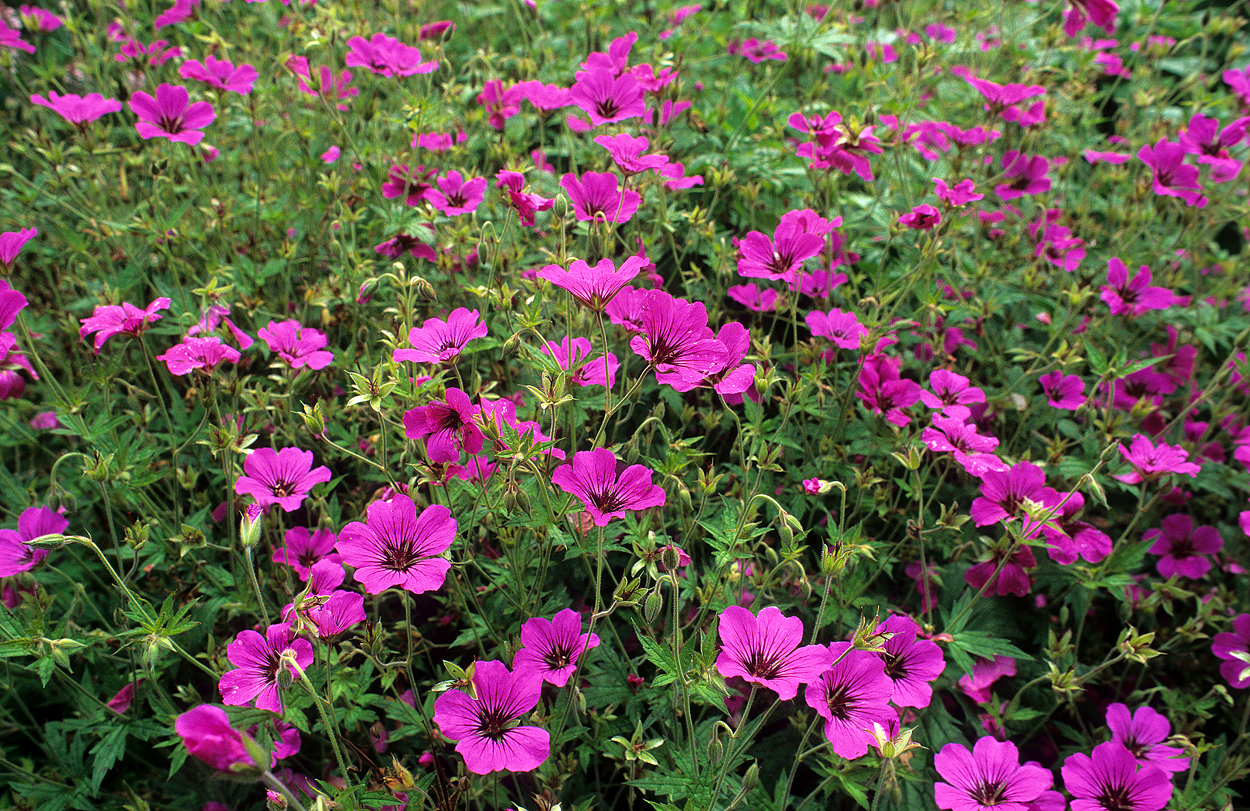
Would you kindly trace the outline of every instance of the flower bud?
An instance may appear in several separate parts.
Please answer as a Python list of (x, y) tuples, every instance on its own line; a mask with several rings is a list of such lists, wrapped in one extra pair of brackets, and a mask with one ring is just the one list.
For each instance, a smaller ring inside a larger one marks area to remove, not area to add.
[(259, 543), (262, 529), (263, 508), (257, 504), (252, 504), (247, 507), (241, 519), (240, 530), (240, 542), (244, 548), (253, 548)]

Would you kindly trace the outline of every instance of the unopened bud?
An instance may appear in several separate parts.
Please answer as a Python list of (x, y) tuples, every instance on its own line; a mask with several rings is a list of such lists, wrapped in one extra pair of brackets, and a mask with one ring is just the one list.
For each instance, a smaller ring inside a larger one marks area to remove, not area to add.
[(244, 548), (253, 548), (259, 543), (262, 529), (263, 508), (257, 504), (252, 504), (247, 507), (241, 519), (240, 530), (240, 542)]
[(650, 624), (654, 623), (658, 617), (663, 607), (663, 597), (659, 585), (648, 594), (645, 600), (644, 607), (644, 614), (646, 621)]

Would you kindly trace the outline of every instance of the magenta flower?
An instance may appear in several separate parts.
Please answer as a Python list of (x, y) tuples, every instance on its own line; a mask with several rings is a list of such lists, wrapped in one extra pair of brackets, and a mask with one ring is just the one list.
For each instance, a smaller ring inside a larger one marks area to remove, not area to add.
[(517, 772), (532, 771), (546, 761), (550, 752), (550, 737), (547, 731), (537, 727), (516, 725), (516, 721), (536, 707), (541, 694), (543, 681), (533, 669), (510, 672), (502, 662), (492, 660), (475, 662), (472, 679), (475, 697), (457, 689), (447, 690), (436, 699), (433, 720), (445, 738), (457, 741), (456, 750), (464, 758), (466, 767), (476, 775), (506, 770)]
[(18, 255), (26, 243), (38, 234), (38, 228), (29, 228), (16, 231), (0, 233), (0, 262), (7, 270), (11, 268)]
[(624, 517), (627, 511), (638, 511), (665, 505), (666, 497), (663, 487), (652, 484), (652, 471), (642, 465), (631, 465), (617, 474), (618, 461), (614, 453), (604, 447), (589, 451), (576, 452), (570, 463), (557, 467), (552, 473), (552, 483), (581, 500), (597, 526), (604, 527), (614, 518)]
[(921, 391), (919, 400), (930, 409), (941, 409), (946, 416), (966, 416), (968, 412), (967, 405), (986, 402), (984, 391), (978, 387), (972, 386), (968, 378), (946, 369), (937, 369), (930, 374), (929, 381), (932, 391)]
[(983, 199), (984, 195), (976, 192), (974, 182), (970, 179), (966, 179), (957, 183), (954, 188), (950, 188), (944, 180), (939, 178), (933, 178), (935, 185), (935, 194), (946, 205), (951, 208), (962, 206), (968, 203)]
[(939, 808), (954, 811), (1029, 811), (1029, 805), (1053, 785), (1053, 774), (1036, 764), (1020, 765), (1017, 746), (1009, 741), (1000, 742), (987, 735), (978, 739), (971, 752), (962, 744), (948, 743), (934, 757), (934, 767), (945, 782), (934, 783), (934, 798)]
[(307, 581), (312, 574), (312, 567), (323, 559), (337, 563), (341, 563), (341, 556), (334, 552), (338, 537), (333, 530), (328, 528), (319, 529), (312, 533), (305, 527), (295, 527), (286, 531), (283, 545), (274, 549), (272, 560), (292, 567), (301, 581)]
[(236, 766), (247, 768), (255, 767), (263, 769), (265, 764), (255, 764), (243, 742), (243, 734), (231, 726), (225, 710), (220, 707), (206, 704), (195, 707), (178, 716), (175, 722), (175, 731), (182, 739), (187, 752), (218, 771), (227, 772), (237, 772)]
[(965, 572), (965, 582), (974, 589), (986, 588), (986, 593), (1001, 596), (1012, 594), (1022, 597), (1027, 595), (1031, 587), (1031, 582), (1027, 571), (1036, 566), (1036, 560), (1029, 546), (1021, 546), (1002, 564), (1007, 551), (1000, 549), (993, 550), (990, 559), (972, 566)]
[(157, 356), (157, 359), (165, 361), (171, 374), (178, 376), (183, 376), (197, 369), (206, 374), (211, 374), (221, 362), (236, 363), (241, 359), (240, 353), (231, 347), (222, 344), (221, 339), (213, 335), (207, 338), (186, 337), (182, 342), (171, 347), (166, 353)]
[(1181, 144), (1162, 139), (1152, 147), (1148, 145), (1141, 146), (1136, 156), (1152, 169), (1153, 187), (1156, 195), (1173, 196), (1184, 200), (1188, 206), (1205, 207), (1208, 199), (1201, 194), (1202, 186), (1199, 180), (1199, 168), (1184, 163), (1185, 151)]
[(0, 18), (0, 47), (4, 47), (17, 50), (22, 50), (28, 53), (36, 53), (36, 47), (23, 40), (20, 33), (17, 29), (10, 29), (4, 20)]
[(115, 335), (122, 334), (137, 336), (148, 330), (151, 323), (162, 318), (158, 311), (170, 308), (171, 300), (165, 296), (156, 299), (143, 309), (125, 302), (120, 305), (101, 305), (96, 307), (92, 316), (81, 320), (80, 341), (95, 331), (94, 351), (97, 355), (106, 341)]
[[(961, 77), (978, 91), (985, 99), (984, 109), (1000, 116), (1003, 120), (1016, 122), (1026, 127), (1029, 123), (1020, 121), (1021, 117), (1026, 115), (1018, 106), (1029, 99), (1044, 95), (1046, 91), (1045, 86), (1016, 84), (1001, 85), (977, 77), (965, 66), (954, 66), (950, 72)], [(1009, 152), (1004, 156), (1003, 166), (1005, 167), (1015, 159), (1008, 160), (1007, 155), (1015, 155), (1019, 153)]]
[(1078, 556), (1090, 563), (1099, 563), (1112, 551), (1112, 542), (1109, 536), (1087, 522), (1077, 520), (1076, 517), (1084, 507), (1084, 496), (1075, 492), (1069, 494), (1059, 513), (1051, 517), (1057, 527), (1045, 526), (1041, 530), (1049, 542), (1048, 549), (1051, 558), (1057, 563), (1064, 565), (1074, 563)]
[(624, 132), (613, 136), (603, 135), (595, 138), (594, 142), (606, 148), (618, 168), (627, 176), (650, 170), (659, 172), (661, 167), (669, 162), (669, 158), (661, 153), (642, 154), (649, 146), (649, 140), (643, 136), (635, 137)]
[(48, 556), (48, 550), (31, 547), (27, 542), (46, 535), (62, 534), (70, 522), (60, 514), (46, 506), (26, 508), (19, 516), (17, 530), (9, 529), (0, 529), (0, 577), (10, 577), (31, 569)]
[(302, 93), (336, 103), (336, 108), (345, 112), (349, 106), (339, 102), (359, 95), (359, 88), (350, 86), (354, 75), (346, 69), (336, 75), (328, 66), (321, 65), (314, 74), (306, 57), (298, 56), (291, 56), (284, 65), (296, 75), (299, 88)]
[(496, 175), (496, 188), (502, 189), (509, 195), (509, 203), (517, 213), (520, 223), (524, 226), (534, 226), (536, 212), (551, 210), (555, 201), (532, 192), (524, 192), (526, 181), (522, 173), (505, 170), (501, 170)]
[(271, 351), (276, 354), (293, 369), (308, 368), (312, 370), (322, 370), (333, 361), (333, 353), (324, 349), (328, 340), (325, 333), (310, 327), (302, 327), (298, 321), (288, 320), (279, 323), (270, 321), (267, 326), (258, 330), (258, 336), (267, 343)]
[(1017, 675), (1017, 667), (1015, 660), (1007, 656), (997, 655), (991, 660), (979, 659), (974, 663), (972, 675), (961, 676), (957, 683), (963, 692), (979, 704), (985, 704), (992, 700), (991, 687), (1001, 677)]
[(237, 667), (224, 673), (219, 682), (219, 690), (224, 703), (231, 706), (245, 705), (255, 700), (254, 707), (281, 713), (282, 707), (278, 682), (280, 670), (296, 678), (314, 662), (314, 655), (311, 643), (306, 639), (295, 637), (291, 624), (276, 624), (268, 626), (264, 636), (253, 630), (242, 630), (227, 647), (228, 660)]
[(189, 60), (180, 66), (179, 73), (182, 77), (206, 83), (219, 90), (237, 93), (241, 95), (247, 95), (251, 93), (258, 73), (251, 64), (241, 64), (237, 69), (231, 61), (218, 59), (211, 55), (207, 55), (203, 63), (197, 60)]
[(1233, 631), (1219, 633), (1214, 638), (1212, 646), (1212, 654), (1223, 661), (1220, 667), (1221, 674), (1233, 688), (1242, 689), (1250, 687), (1250, 614), (1241, 614), (1233, 621)]
[(567, 194), (573, 206), (576, 219), (580, 221), (602, 221), (616, 223), (628, 222), (638, 210), (642, 200), (638, 193), (621, 187), (616, 175), (611, 173), (597, 173), (586, 171), (579, 179), (570, 173), (563, 175), (560, 184)]
[(154, 19), (153, 24), (156, 29), (183, 22), (191, 17), (195, 8), (199, 6), (201, 0), (175, 0), (173, 7), (160, 14)]
[(437, 189), (432, 188), (427, 192), (426, 197), (434, 207), (450, 217), (474, 212), (483, 200), (487, 182), (486, 178), (472, 178), (465, 180), (459, 171), (451, 170), (445, 176), (436, 178)]
[(366, 509), (366, 523), (350, 522), (340, 532), (337, 548), (344, 564), (355, 567), (354, 577), (371, 594), (380, 594), (390, 588), (399, 587), (416, 594), (437, 590), (442, 586), (451, 563), (441, 556), (453, 543), (457, 529), (457, 523), (446, 506), (434, 504), (424, 509), (419, 515), (411, 498), (401, 494), (388, 501), (373, 501)]
[(917, 382), (900, 377), (901, 363), (898, 359), (875, 353), (866, 359), (860, 370), (856, 395), (872, 413), (884, 415), (887, 421), (901, 428), (909, 423), (910, 417), (904, 410), (919, 401), (922, 388)]
[(834, 752), (843, 758), (852, 759), (865, 755), (875, 739), (872, 730), (875, 723), (885, 728), (897, 723), (897, 714), (888, 704), (894, 684), (885, 673), (884, 664), (876, 654), (850, 649), (850, 642), (835, 642), (828, 647), (832, 657), (837, 662), (805, 687), (804, 699), (825, 721), (824, 732)]
[[(493, 449), (497, 455), (505, 455), (517, 449), (510, 446), (506, 440), (505, 425), (516, 433), (521, 442), (532, 446), (552, 441), (551, 437), (545, 435), (539, 423), (535, 421), (524, 421), (516, 419), (516, 405), (512, 400), (505, 398), (494, 400), (480, 398), (475, 425), (488, 426), (495, 425), (495, 435), (492, 439)], [(565, 458), (565, 452), (557, 448), (551, 447), (541, 452), (562, 460)]]
[(382, 33), (376, 33), (367, 42), (363, 37), (355, 36), (348, 40), (349, 51), (344, 61), (348, 67), (361, 66), (375, 74), (387, 77), (402, 77), (433, 72), (438, 66), (438, 61), (421, 62), (421, 54), (417, 47), (407, 45)]
[(929, 640), (917, 638), (919, 627), (911, 617), (894, 615), (879, 625), (877, 630), (895, 634), (882, 644), (886, 652), (877, 654), (883, 661), (886, 675), (893, 685), (890, 701), (897, 707), (927, 708), (932, 697), (931, 682), (941, 675), (946, 664), (939, 645)]
[(515, 85), (504, 90), (501, 80), (493, 79), (486, 82), (483, 90), (476, 98), (477, 103), (489, 110), (489, 122), (492, 127), (498, 130), (503, 130), (507, 119), (517, 115), (520, 110), (519, 102), (523, 96)]
[(777, 607), (769, 606), (760, 611), (758, 617), (740, 606), (729, 606), (720, 614), (718, 627), (722, 648), (716, 663), (717, 670), (725, 679), (737, 676), (775, 692), (780, 700), (794, 699), (800, 685), (811, 683), (832, 665), (833, 655), (827, 647), (820, 645), (802, 645), (803, 623), (798, 617), (785, 617)]
[(404, 414), (403, 421), (406, 437), (414, 439), (429, 435), (426, 444), (427, 455), (432, 463), (458, 462), (462, 450), (472, 456), (480, 452), (484, 443), (484, 436), (474, 420), (475, 409), (466, 393), (456, 388), (448, 388), (445, 392), (445, 401), (411, 409)]
[(544, 618), (532, 618), (525, 622), (521, 629), (522, 648), (516, 652), (513, 661), (513, 671), (519, 673), (523, 670), (529, 670), (540, 675), (543, 680), (558, 687), (563, 687), (576, 670), (578, 658), (590, 648), (596, 647), (601, 643), (598, 635), (591, 633), (581, 633), (582, 617), (578, 612), (571, 609), (564, 609), (556, 614), (551, 621)]
[(1166, 579), (1175, 575), (1191, 578), (1200, 578), (1211, 568), (1211, 561), (1203, 556), (1214, 554), (1222, 548), (1224, 542), (1215, 527), (1206, 525), (1195, 528), (1191, 517), (1186, 514), (1172, 514), (1162, 519), (1162, 529), (1150, 529), (1143, 534), (1143, 541), (1155, 541), (1148, 551), (1161, 557), (1157, 564), (1158, 573)]
[(1183, 474), (1195, 478), (1202, 468), (1199, 464), (1187, 462), (1188, 453), (1179, 446), (1170, 446), (1161, 442), (1157, 447), (1144, 434), (1135, 434), (1127, 451), (1121, 444), (1117, 444), (1120, 454), (1135, 468), (1131, 473), (1118, 475), (1114, 478), (1129, 484), (1134, 484), (1144, 481), (1152, 481), (1172, 473)]
[(941, 213), (934, 207), (927, 204), (921, 204), (914, 207), (911, 212), (901, 215), (898, 219), (899, 224), (912, 229), (923, 230), (929, 230), (941, 223)]
[(1173, 788), (1167, 773), (1152, 765), (1139, 767), (1136, 758), (1119, 742), (1114, 740), (1100, 744), (1093, 749), (1092, 757), (1080, 752), (1070, 755), (1061, 768), (1065, 788), (1072, 794), (1071, 811), (1161, 811), (1171, 799)]
[(1077, 410), (1085, 401), (1083, 380), (1077, 375), (1063, 375), (1061, 371), (1056, 370), (1040, 377), (1039, 380), (1049, 405), (1055, 408), (1067, 410)]
[(398, 348), (393, 351), (393, 361), (411, 361), (421, 363), (440, 363), (452, 361), (461, 354), (469, 341), (486, 336), (488, 329), (476, 309), (457, 308), (449, 314), (446, 321), (438, 318), (427, 319), (422, 327), (410, 329), (408, 338), (411, 349)]
[(775, 43), (771, 40), (760, 41), (753, 37), (745, 40), (740, 43), (736, 40), (731, 40), (727, 48), (729, 54), (740, 54), (755, 64), (768, 60), (783, 61), (787, 60), (787, 54), (781, 51)]
[(1143, 265), (1130, 282), (1126, 266), (1117, 256), (1109, 260), (1107, 277), (1109, 284), (1101, 287), (1101, 298), (1110, 308), (1112, 315), (1127, 315), (1131, 317), (1137, 317), (1151, 310), (1165, 310), (1172, 306), (1176, 298), (1172, 291), (1165, 288), (1149, 286), (1153, 276), (1148, 266)]
[(1009, 521), (1019, 516), (1026, 500), (1032, 501), (1047, 507), (1056, 507), (1062, 498), (1052, 489), (1045, 487), (1045, 475), (1041, 468), (1027, 461), (1018, 463), (1007, 472), (987, 471), (982, 478), (981, 495), (972, 502), (970, 513), (976, 526), (985, 526), (996, 523)]
[(1188, 768), (1190, 760), (1183, 756), (1183, 748), (1164, 745), (1171, 732), (1170, 724), (1166, 717), (1149, 707), (1139, 707), (1132, 715), (1124, 703), (1113, 703), (1107, 708), (1106, 721), (1112, 733), (1112, 740), (1120, 743), (1133, 755), (1140, 766), (1153, 765), (1168, 772), (1179, 772)]
[(593, 127), (641, 116), (645, 113), (644, 89), (631, 73), (616, 75), (610, 70), (597, 67), (576, 72), (576, 81), (569, 91), (569, 100), (587, 114)]
[(398, 164), (389, 168), (387, 181), (383, 183), (381, 190), (385, 199), (392, 199), (403, 196), (407, 206), (417, 206), (429, 195), (431, 187), (428, 181), (434, 177), (436, 173), (433, 169), (428, 170), (421, 164), (412, 169), (406, 164)]
[(748, 278), (762, 278), (792, 282), (805, 261), (818, 255), (825, 246), (825, 238), (833, 228), (840, 224), (840, 218), (832, 222), (819, 217), (809, 209), (789, 211), (782, 216), (771, 240), (762, 232), (752, 231), (734, 243), (740, 252), (737, 267), (739, 275)]
[(325, 465), (313, 469), (314, 453), (296, 448), (284, 448), (279, 451), (269, 448), (260, 448), (248, 455), (244, 462), (244, 474), (235, 483), (235, 494), (253, 496), (259, 506), (277, 505), (287, 513), (299, 509), (312, 487), (319, 483), (328, 482), (332, 477), (331, 471)]
[(1004, 153), (1001, 162), (1005, 182), (995, 187), (996, 194), (1004, 201), (1018, 198), (1022, 196), (1043, 193), (1051, 189), (1051, 181), (1048, 176), (1049, 162), (1046, 158), (1039, 156), (1030, 157), (1015, 150), (1010, 150)]
[(367, 614), (364, 608), (364, 596), (354, 591), (332, 590), (324, 600), (301, 611), (312, 624), (319, 639), (328, 640), (362, 622), (367, 621)]
[(565, 336), (560, 343), (545, 342), (541, 349), (544, 354), (551, 356), (562, 369), (571, 373), (570, 382), (582, 387), (593, 385), (613, 386), (620, 363), (615, 354), (609, 353), (597, 358), (591, 358), (593, 347), (589, 339)]
[(746, 284), (727, 287), (727, 296), (749, 310), (756, 312), (770, 312), (776, 310), (779, 305), (780, 294), (777, 290), (769, 288), (761, 289), (757, 284)]
[(185, 87), (162, 84), (157, 88), (155, 97), (140, 91), (134, 93), (129, 102), (131, 109), (141, 120), (135, 125), (141, 138), (163, 137), (193, 145), (198, 144), (205, 135), (199, 130), (211, 123), (216, 116), (211, 103), (205, 101), (189, 104), (189, 93)]
[(23, 28), (28, 31), (34, 31), (47, 32), (55, 30), (63, 26), (64, 22), (60, 17), (44, 9), (24, 4), (18, 6)]
[[(739, 396), (753, 387), (756, 368), (753, 364), (742, 363), (750, 349), (751, 341), (749, 331), (740, 322), (732, 321), (722, 325), (714, 340), (721, 346), (721, 358), (711, 369), (701, 384), (712, 388), (724, 397)], [(671, 383), (677, 391), (689, 390), (677, 383)]]
[(632, 338), (630, 345), (634, 352), (646, 360), (655, 370), (657, 383), (671, 385), (681, 391), (686, 391), (701, 384), (707, 375), (720, 367), (725, 350), (707, 325), (707, 315), (705, 305), (674, 298), (661, 290), (645, 291), (640, 319), (641, 334)]
[(623, 261), (618, 271), (612, 259), (604, 258), (593, 267), (582, 260), (574, 260), (566, 271), (556, 264), (547, 265), (536, 273), (538, 277), (566, 290), (582, 305), (595, 312), (601, 312), (620, 290), (626, 286), (648, 263), (647, 257), (634, 255)]
[(558, 109), (568, 106), (573, 103), (568, 89), (554, 84), (545, 84), (539, 81), (524, 81), (514, 86), (515, 91), (528, 101), (544, 116)]
[(933, 452), (951, 452), (956, 461), (969, 475), (981, 477), (988, 471), (1007, 471), (1009, 467), (991, 452), (1000, 444), (998, 438), (979, 435), (974, 423), (965, 423), (963, 416), (944, 417), (941, 413), (934, 413), (931, 418), (933, 425), (922, 430), (921, 441)]
[(1084, 28), (1088, 21), (1103, 29), (1108, 35), (1114, 33), (1116, 26), (1116, 16), (1119, 10), (1118, 4), (1112, 0), (1068, 0), (1070, 6), (1065, 16), (1064, 25), (1065, 34), (1070, 37), (1076, 37)]
[(121, 102), (115, 99), (104, 99), (100, 93), (92, 93), (84, 97), (73, 94), (60, 95), (55, 91), (48, 91), (49, 98), (36, 94), (29, 97), (31, 102), (51, 109), (81, 129), (88, 123), (110, 113), (120, 112), (122, 108)]

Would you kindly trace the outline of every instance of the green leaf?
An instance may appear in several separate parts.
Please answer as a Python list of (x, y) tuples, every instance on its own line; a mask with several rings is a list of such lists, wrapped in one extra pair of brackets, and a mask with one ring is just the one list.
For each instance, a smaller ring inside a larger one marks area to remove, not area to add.
[(108, 731), (104, 736), (90, 751), (94, 757), (90, 788), (92, 796), (96, 795), (105, 776), (115, 763), (123, 757), (125, 753), (128, 730), (123, 726), (118, 726)]
[(995, 655), (1005, 655), (1031, 662), (1034, 658), (1004, 639), (997, 638), (987, 632), (965, 630), (953, 635), (952, 645), (961, 649), (970, 654), (991, 660)]

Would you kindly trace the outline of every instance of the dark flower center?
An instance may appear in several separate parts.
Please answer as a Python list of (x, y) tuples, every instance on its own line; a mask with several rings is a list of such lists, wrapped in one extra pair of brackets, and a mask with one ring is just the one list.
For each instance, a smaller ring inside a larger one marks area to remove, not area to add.
[(495, 741), (501, 740), (507, 730), (511, 728), (511, 718), (499, 709), (483, 709), (478, 710), (478, 721), (477, 734)]
[(1138, 807), (1131, 795), (1129, 787), (1125, 786), (1104, 787), (1103, 793), (1096, 797), (1102, 808), (1108, 811), (1136, 811)]
[(846, 721), (850, 720), (852, 712), (855, 708), (857, 703), (854, 698), (848, 695), (849, 689), (847, 685), (838, 685), (827, 694), (826, 701), (833, 718), (839, 720)]
[(782, 669), (782, 661), (780, 657), (768, 657), (761, 651), (753, 650), (743, 663), (745, 668), (751, 675), (765, 679), (774, 679), (778, 677)]
[(561, 647), (550, 650), (543, 658), (544, 662), (553, 670), (559, 670), (571, 664), (572, 660), (572, 651), (566, 648)]
[(180, 116), (171, 118), (165, 115), (161, 115), (159, 121), (160, 128), (165, 132), (172, 134), (177, 134), (183, 131), (184, 128)]
[(601, 512), (605, 514), (620, 510), (624, 508), (624, 500), (621, 495), (610, 488), (600, 491), (589, 491), (590, 502)]
[(901, 654), (892, 654), (887, 652), (879, 654), (885, 665), (885, 669), (886, 675), (894, 681), (902, 681), (908, 678), (908, 673), (907, 664), (904, 658)]
[(970, 793), (971, 799), (983, 806), (995, 806), (1008, 801), (1003, 795), (1005, 785), (1000, 782), (983, 781), (977, 784)]
[(620, 109), (614, 99), (606, 98), (596, 102), (595, 107), (596, 113), (601, 117), (607, 119), (613, 118), (619, 113)]
[(291, 496), (295, 491), (296, 488), (295, 483), (279, 480), (270, 485), (271, 492), (275, 497), (282, 498)]
[(422, 557), (415, 551), (413, 541), (409, 539), (387, 539), (382, 540), (382, 568), (398, 572), (406, 572)]
[(310, 568), (320, 560), (314, 549), (307, 549), (298, 554), (298, 561), (300, 565), (306, 568)]

